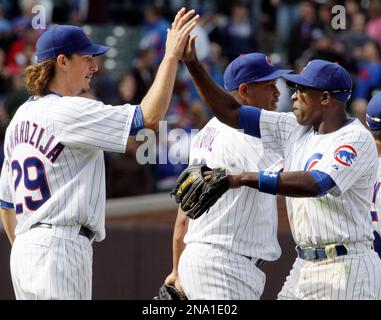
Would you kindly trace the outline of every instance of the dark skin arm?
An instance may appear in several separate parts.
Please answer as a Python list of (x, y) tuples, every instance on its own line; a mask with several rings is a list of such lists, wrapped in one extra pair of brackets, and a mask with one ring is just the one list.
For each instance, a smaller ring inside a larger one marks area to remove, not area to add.
[(239, 128), (239, 116), (240, 104), (229, 94), (214, 82), (197, 58), (195, 48), (195, 36), (192, 36), (188, 42), (182, 59), (185, 63), (190, 73), (198, 93), (206, 104), (208, 105), (216, 117), (222, 122), (234, 128)]
[[(320, 195), (320, 188), (315, 181), (311, 175), (306, 171), (296, 171), (292, 172), (281, 172), (280, 175), (277, 194), (285, 196), (294, 197), (314, 197)], [(240, 187), (245, 186), (252, 188), (258, 189), (258, 172), (249, 172), (236, 175), (229, 175), (229, 183), (231, 189)], [(205, 172), (204, 180), (210, 180), (211, 176), (211, 172)]]
[[(211, 78), (202, 65), (197, 59), (194, 42), (196, 37), (192, 36), (188, 42), (182, 59), (185, 63), (192, 77), (192, 79), (200, 96), (220, 121), (234, 128), (239, 128), (239, 115), (240, 105), (235, 99), (216, 84)], [(297, 197), (312, 197), (320, 195), (320, 189), (310, 174), (304, 171), (298, 171), (294, 172), (282, 172), (280, 175), (278, 190), (278, 194), (286, 196)], [(258, 173), (242, 173), (242, 174), (229, 176), (230, 188), (237, 188), (242, 186), (246, 186), (258, 189)], [(205, 180), (208, 180), (208, 172), (206, 172)]]

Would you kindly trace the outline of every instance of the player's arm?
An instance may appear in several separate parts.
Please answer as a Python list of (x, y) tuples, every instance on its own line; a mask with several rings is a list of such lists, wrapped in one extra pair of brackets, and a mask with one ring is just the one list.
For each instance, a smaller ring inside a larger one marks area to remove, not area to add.
[(229, 180), (230, 188), (237, 188), (243, 186), (245, 186), (257, 189), (262, 192), (273, 194), (277, 194), (285, 196), (296, 197), (312, 197), (321, 196), (325, 194), (336, 185), (332, 178), (327, 174), (323, 172), (315, 170), (309, 171), (280, 172), (264, 171), (250, 173), (250, 172), (237, 175), (230, 175)]
[(8, 238), (12, 245), (15, 238), (15, 231), (16, 225), (17, 223), (15, 210), (10, 208), (0, 208), (0, 212), (2, 223)]
[(200, 62), (198, 61), (195, 48), (195, 36), (192, 36), (188, 42), (184, 55), (182, 59), (185, 63), (190, 73), (198, 93), (217, 118), (222, 122), (234, 128), (240, 128), (239, 121), (240, 109), (241, 105), (229, 94), (225, 91), (217, 84), (214, 82)]
[(167, 33), (166, 49), (164, 57), (158, 69), (154, 82), (141, 103), (141, 109), (145, 128), (157, 129), (159, 125), (159, 121), (162, 120), (168, 108), (169, 104), (171, 98), (177, 71), (178, 63), (182, 56), (190, 33), (196, 25), (199, 16), (197, 15), (192, 18), (195, 12), (194, 9), (186, 13), (184, 8), (179, 10), (172, 24), (172, 28)]
[(13, 244), (15, 237), (15, 231), (17, 223), (16, 215), (12, 201), (11, 192), (11, 187), (8, 182), (8, 175), (10, 168), (8, 160), (4, 160), (1, 170), (0, 183), (0, 211), (1, 219), (4, 229), (11, 244)]
[(284, 152), (285, 146), (297, 124), (296, 117), (292, 114), (266, 111), (256, 107), (250, 106), (243, 106), (217, 84), (212, 79), (197, 58), (195, 47), (195, 36), (192, 36), (188, 42), (182, 59), (185, 63), (191, 75), (192, 79), (199, 94), (206, 104), (220, 121), (236, 129), (243, 129), (244, 133), (262, 139), (263, 145), (265, 149), (270, 149), (275, 152), (284, 156)]
[(171, 274), (169, 274), (165, 280), (165, 284), (172, 285), (176, 287), (179, 291), (183, 292), (179, 282), (178, 273), (178, 266), (180, 257), (185, 247), (183, 240), (188, 228), (188, 219), (186, 213), (179, 207), (174, 229), (172, 246), (173, 256), (173, 268)]

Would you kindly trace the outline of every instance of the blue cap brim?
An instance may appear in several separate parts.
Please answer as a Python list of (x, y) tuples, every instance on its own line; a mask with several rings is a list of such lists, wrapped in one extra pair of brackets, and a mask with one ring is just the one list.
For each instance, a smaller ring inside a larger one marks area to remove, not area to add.
[[(308, 87), (315, 88), (317, 87), (313, 85), (312, 81), (304, 77), (300, 74), (287, 74), (282, 76), (286, 80), (296, 84), (302, 85)], [(318, 89), (323, 89), (321, 88), (317, 88)]]
[[(256, 80), (252, 82), (261, 82), (270, 81), (275, 79), (280, 78), (289, 73), (293, 71), (294, 70), (286, 70), (278, 69), (268, 75), (264, 77), (255, 79)], [(248, 83), (250, 83), (249, 80)]]
[(91, 44), (91, 45), (77, 52), (79, 54), (87, 55), (98, 56), (103, 54), (107, 52), (110, 48), (111, 47), (94, 44)]
[(366, 122), (370, 130), (381, 130), (381, 122), (376, 122), (378, 121), (372, 120), (372, 119), (367, 113), (366, 115)]
[[(283, 76), (284, 79), (292, 83), (293, 83), (307, 87), (314, 89), (325, 90), (327, 90), (325, 88), (321, 88), (317, 86), (310, 80), (304, 77), (300, 74), (287, 74)], [(336, 93), (332, 94), (333, 97), (342, 102), (346, 103), (349, 99), (352, 93), (348, 92), (343, 92), (341, 93)]]

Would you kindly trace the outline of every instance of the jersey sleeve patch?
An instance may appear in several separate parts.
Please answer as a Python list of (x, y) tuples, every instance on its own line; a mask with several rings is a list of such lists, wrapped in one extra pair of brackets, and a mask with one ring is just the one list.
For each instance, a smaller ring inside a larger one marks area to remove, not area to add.
[(347, 145), (342, 145), (335, 149), (334, 154), (334, 158), (336, 162), (346, 167), (350, 167), (357, 158), (357, 152), (353, 146)]

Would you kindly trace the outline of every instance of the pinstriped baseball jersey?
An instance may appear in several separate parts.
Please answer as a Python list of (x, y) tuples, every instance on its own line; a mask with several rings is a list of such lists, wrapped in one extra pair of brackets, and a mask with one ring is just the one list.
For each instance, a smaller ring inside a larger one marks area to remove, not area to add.
[(278, 299), (381, 299), (381, 263), (376, 253), (371, 249), (373, 233), (369, 211), (372, 193), (378, 167), (376, 146), (372, 136), (358, 120), (352, 120), (338, 130), (327, 134), (320, 134), (311, 127), (298, 125), (294, 115), (262, 111), (260, 122), (261, 135), (265, 148), (274, 148), (285, 156), (284, 171), (297, 171), (318, 170), (329, 175), (337, 185), (324, 196), (313, 198), (286, 198), (290, 225), (295, 242), (302, 247), (325, 247), (329, 244), (345, 244), (348, 255), (333, 258), (309, 260), (297, 258), (287, 279), (278, 295)]
[(379, 179), (375, 182), (372, 199), (371, 215), (375, 232), (376, 230), (380, 236), (381, 234), (381, 189), (380, 191), (381, 183), (381, 158), (379, 155), (378, 162), (379, 162), (377, 178)]
[(104, 176), (105, 172), (103, 151), (125, 152), (132, 121), (136, 106), (108, 106), (101, 102), (79, 97), (63, 97), (53, 94), (25, 102), (18, 110), (7, 129), (4, 148), (5, 158), (0, 184), (0, 199), (13, 204), (16, 210), (18, 223), (16, 230), (16, 236), (30, 229), (31, 225), (37, 222), (43, 222), (58, 226), (77, 226), (72, 229), (68, 227), (66, 232), (78, 234), (79, 226), (86, 226), (95, 232), (95, 240), (100, 241), (105, 237), (105, 187)]
[[(185, 244), (196, 243), (209, 243), (223, 248), (234, 253), (271, 261), (276, 260), (280, 255), (280, 249), (277, 238), (277, 220), (276, 197), (247, 187), (242, 187), (238, 189), (232, 189), (225, 193), (209, 211), (198, 219), (189, 221), (188, 231), (184, 239)], [(210, 167), (224, 166), (228, 172), (256, 171), (273, 166), (274, 170), (281, 170), (282, 157), (273, 153), (265, 153), (260, 139), (249, 136), (227, 126), (214, 118), (193, 138), (191, 146), (189, 163), (205, 163)]]
[(318, 198), (287, 198), (287, 207), (291, 229), (296, 243), (302, 246), (310, 246), (317, 247), (332, 243), (370, 243), (373, 239), (373, 235), (369, 211), (371, 198), (378, 167), (376, 147), (372, 136), (358, 120), (349, 121), (345, 126), (334, 132), (327, 134), (319, 134), (311, 127), (298, 125), (294, 114), (275, 113), (262, 110), (260, 125), (261, 135), (264, 146), (272, 150), (276, 150), (285, 156), (284, 171), (318, 170), (328, 174), (337, 185), (327, 194)]

